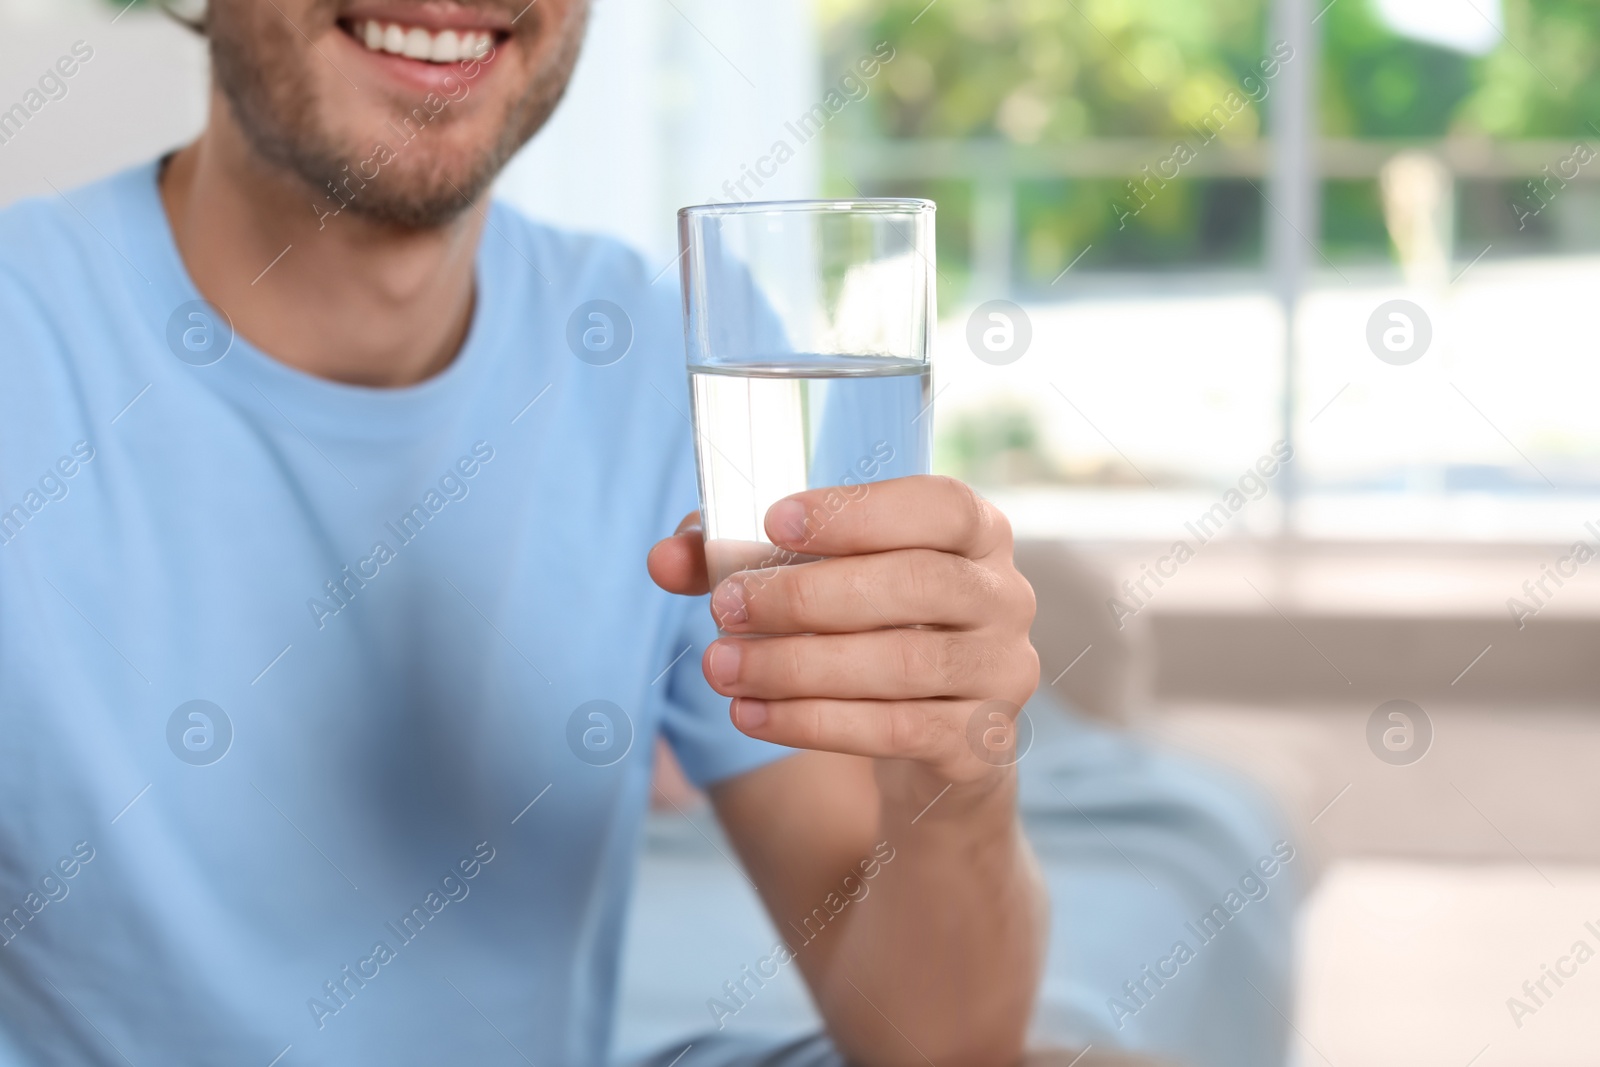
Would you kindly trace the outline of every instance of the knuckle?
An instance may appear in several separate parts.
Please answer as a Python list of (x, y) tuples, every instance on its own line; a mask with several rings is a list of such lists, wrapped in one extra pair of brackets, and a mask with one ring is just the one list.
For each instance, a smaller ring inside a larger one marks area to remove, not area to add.
[(779, 576), (771, 571), (759, 569), (751, 569), (744, 572), (738, 580), (743, 589), (745, 605), (749, 615), (749, 622), (756, 623), (765, 620), (772, 612), (773, 605), (781, 599), (777, 585)]
[(887, 706), (884, 728), (886, 735), (885, 742), (887, 750), (897, 753), (909, 753), (917, 739), (917, 735), (920, 730), (920, 724), (916, 723), (904, 704), (892, 703)]
[(975, 539), (986, 531), (991, 521), (990, 507), (976, 491), (964, 481), (946, 475), (943, 480), (955, 508), (962, 516), (968, 534)]
[(975, 647), (965, 634), (952, 632), (939, 634), (934, 642), (932, 658), (936, 676), (933, 681), (939, 695), (949, 695), (959, 686), (959, 679), (980, 668), (984, 650)]
[(1013, 572), (1014, 578), (1009, 584), (1009, 601), (1015, 608), (1018, 613), (1024, 632), (1030, 630), (1037, 613), (1037, 596), (1030, 582), (1019, 572)]
[(897, 702), (889, 707), (887, 725), (887, 746), (890, 751), (912, 758), (924, 757), (938, 750), (938, 740), (935, 722), (922, 706), (913, 703)]
[(1006, 583), (1002, 575), (987, 567), (970, 559), (958, 558), (953, 565), (958, 583), (957, 591), (965, 602), (977, 604), (994, 601), (1004, 603), (1006, 592)]
[(969, 642), (968, 655), (968, 666), (970, 674), (986, 685), (1004, 670), (1007, 657), (1004, 649), (987, 642), (974, 644)]
[(954, 605), (968, 610), (1004, 595), (1004, 582), (998, 574), (967, 558), (933, 550), (919, 549), (909, 554), (906, 567), (906, 583), (909, 603), (929, 618), (943, 617), (949, 614)]
[(1007, 515), (999, 508), (987, 501), (983, 501), (988, 529), (995, 540), (1009, 551), (1010, 547), (1014, 544), (1014, 533), (1012, 525)]
[(923, 711), (921, 716), (923, 725), (922, 744), (918, 754), (925, 759), (935, 759), (957, 750), (964, 745), (964, 721), (950, 716), (947, 708), (940, 707), (937, 711)]
[(798, 621), (809, 621), (817, 619), (824, 600), (818, 568), (807, 563), (785, 568), (784, 595), (787, 616)]
[(777, 677), (773, 680), (784, 688), (792, 690), (800, 685), (805, 676), (805, 638), (785, 638), (773, 639), (769, 638), (760, 643), (778, 640), (782, 641), (782, 651), (778, 659)]
[(792, 726), (796, 743), (801, 747), (815, 747), (823, 741), (825, 733), (824, 719), (821, 702), (814, 699), (790, 701)]
[(1030, 641), (1023, 641), (1018, 654), (1019, 664), (1019, 703), (1026, 701), (1037, 690), (1041, 675), (1041, 663), (1037, 650)]
[(941, 688), (939, 695), (971, 695), (973, 691), (986, 692), (1019, 672), (1013, 665), (1013, 642), (999, 642), (987, 639), (974, 632), (952, 632), (943, 635), (937, 645), (938, 684)]
[(912, 639), (903, 631), (901, 635), (905, 640), (896, 642), (897, 650), (896, 662), (897, 666), (897, 688), (902, 692), (907, 692), (921, 685), (925, 676), (929, 674), (925, 653), (919, 648), (915, 639)]
[(905, 564), (905, 576), (906, 590), (909, 602), (922, 610), (938, 606), (947, 598), (951, 574), (943, 553), (920, 549), (906, 553)]

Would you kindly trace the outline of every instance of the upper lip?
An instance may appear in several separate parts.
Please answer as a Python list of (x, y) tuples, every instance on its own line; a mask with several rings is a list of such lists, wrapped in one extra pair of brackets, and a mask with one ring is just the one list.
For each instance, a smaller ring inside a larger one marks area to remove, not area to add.
[(341, 18), (347, 21), (373, 20), (423, 28), (433, 32), (448, 30), (470, 30), (508, 32), (512, 29), (512, 17), (503, 12), (446, 2), (403, 3), (366, 3), (357, 5), (343, 12)]

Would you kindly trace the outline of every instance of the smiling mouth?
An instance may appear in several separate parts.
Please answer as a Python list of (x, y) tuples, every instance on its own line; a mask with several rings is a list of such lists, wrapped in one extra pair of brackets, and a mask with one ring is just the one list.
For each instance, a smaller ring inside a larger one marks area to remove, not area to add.
[(389, 54), (427, 63), (446, 64), (483, 59), (491, 53), (496, 45), (508, 37), (508, 33), (493, 30), (451, 29), (435, 31), (419, 26), (378, 19), (359, 18), (339, 21), (340, 28), (349, 36), (370, 51)]

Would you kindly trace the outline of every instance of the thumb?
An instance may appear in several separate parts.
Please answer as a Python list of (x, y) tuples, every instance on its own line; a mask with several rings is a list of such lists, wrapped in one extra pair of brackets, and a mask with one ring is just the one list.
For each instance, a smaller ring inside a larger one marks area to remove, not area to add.
[(675, 534), (656, 543), (648, 554), (647, 567), (652, 580), (663, 589), (679, 595), (695, 596), (707, 593), (709, 588), (699, 512), (694, 512), (685, 517), (679, 525)]

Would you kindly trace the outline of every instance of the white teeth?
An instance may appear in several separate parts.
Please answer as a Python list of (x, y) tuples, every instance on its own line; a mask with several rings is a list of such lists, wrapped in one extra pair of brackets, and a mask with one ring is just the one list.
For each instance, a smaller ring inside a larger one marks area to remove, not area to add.
[(406, 34), (403, 54), (408, 58), (427, 60), (431, 57), (432, 45), (432, 37), (426, 30), (419, 28), (413, 28)]
[(410, 27), (373, 20), (364, 20), (353, 26), (356, 38), (372, 51), (379, 51), (437, 63), (450, 63), (484, 58), (493, 50), (493, 37), (490, 32), (445, 30), (435, 34), (419, 27)]
[(435, 35), (432, 42), (430, 59), (435, 63), (454, 62), (459, 58), (459, 37), (453, 30), (446, 30)]

